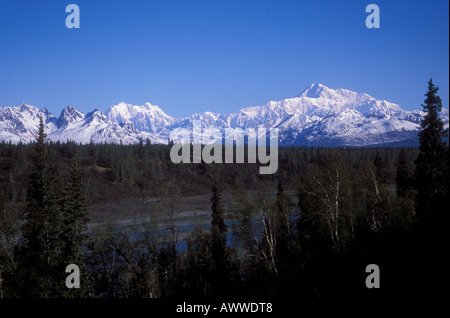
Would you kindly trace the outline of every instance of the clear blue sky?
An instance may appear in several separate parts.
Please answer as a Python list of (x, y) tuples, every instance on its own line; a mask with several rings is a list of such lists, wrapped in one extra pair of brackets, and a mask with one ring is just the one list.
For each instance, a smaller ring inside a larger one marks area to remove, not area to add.
[[(244, 107), (295, 96), (313, 82), (319, 82), (332, 88), (346, 88), (400, 104), (405, 110), (421, 109), (429, 77), (439, 86), (444, 107), (449, 108), (449, 2), (445, 0), (421, 1), (337, 0), (329, 1), (238, 0), (216, 1), (189, 0), (169, 1), (101, 1), (97, 0), (43, 1), (0, 0), (0, 106), (17, 106), (21, 101), (40, 107), (47, 107), (56, 117), (65, 106), (72, 105), (85, 112), (95, 108), (103, 110), (122, 101), (140, 105), (147, 101), (158, 105), (171, 116), (184, 116), (208, 110), (221, 113), (230, 113)], [(365, 25), (365, 6), (371, 3), (379, 4), (381, 16), (381, 29), (367, 29)], [(81, 29), (67, 29), (65, 7), (71, 3), (80, 5)]]

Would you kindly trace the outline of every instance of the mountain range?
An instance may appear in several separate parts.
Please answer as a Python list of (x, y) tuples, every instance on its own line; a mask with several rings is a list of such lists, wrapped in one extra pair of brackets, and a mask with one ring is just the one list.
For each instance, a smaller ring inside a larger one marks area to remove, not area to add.
[[(138, 106), (122, 102), (110, 107), (105, 113), (96, 109), (86, 114), (71, 106), (64, 108), (58, 117), (53, 116), (48, 110), (23, 103), (18, 106), (0, 108), (0, 141), (16, 143), (34, 141), (37, 133), (40, 117), (44, 120), (46, 133), (49, 140), (64, 142), (68, 140), (84, 143), (117, 143), (130, 144), (149, 139), (151, 143), (167, 143), (172, 130), (180, 127), (192, 130), (193, 120), (201, 120), (203, 128), (278, 128), (280, 145), (329, 146), (411, 146), (419, 144), (417, 134), (420, 128), (420, 123), (425, 113), (419, 110), (411, 111), (403, 110), (399, 105), (383, 100), (379, 100), (367, 94), (354, 92), (346, 89), (332, 89), (317, 83), (311, 85), (297, 96), (279, 101), (270, 101), (263, 105), (243, 108), (233, 114), (221, 114), (206, 112), (183, 118), (170, 117), (159, 107), (150, 103)], [(447, 129), (449, 120), (449, 109), (443, 109), (440, 115)]]

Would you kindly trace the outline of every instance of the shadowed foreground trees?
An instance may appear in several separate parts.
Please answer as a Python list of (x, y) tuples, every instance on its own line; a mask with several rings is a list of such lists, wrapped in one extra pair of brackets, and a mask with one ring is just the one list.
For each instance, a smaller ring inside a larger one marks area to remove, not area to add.
[(41, 117), (37, 141), (34, 147), (32, 172), (29, 179), (27, 197), (27, 208), (25, 216), (26, 221), (23, 230), (23, 239), (20, 246), (18, 274), (20, 285), (20, 292), (21, 296), (38, 297), (54, 297), (62, 294), (64, 286), (64, 276), (63, 243), (59, 238), (63, 230), (63, 218), (60, 212), (54, 188), (55, 184), (49, 162), (48, 153), (45, 141), (44, 125)]
[[(164, 222), (163, 227), (168, 236), (161, 236), (152, 227), (135, 231), (113, 226), (98, 233), (94, 228), (84, 233), (85, 210), (79, 188), (84, 174), (77, 174), (76, 161), (72, 165), (72, 173), (68, 173), (66, 189), (55, 206), (60, 218), (60, 223), (53, 226), (67, 229), (56, 234), (60, 240), (52, 250), (61, 261), (60, 267), (66, 266), (67, 253), (72, 255), (71, 262), (85, 261), (80, 265), (87, 276), (82, 276), (82, 284), (91, 288), (89, 293), (79, 293), (74, 290), (43, 290), (47, 293), (31, 295), (37, 297), (71, 296), (116, 297), (219, 297), (223, 299), (232, 297), (269, 300), (279, 298), (328, 299), (342, 295), (357, 297), (366, 294), (364, 268), (371, 263), (378, 264), (382, 270), (391, 269), (412, 258), (411, 245), (417, 243), (414, 227), (414, 195), (397, 195), (394, 185), (396, 174), (391, 172), (386, 178), (390, 183), (378, 179), (374, 153), (356, 165), (353, 150), (329, 149), (310, 161), (300, 161), (302, 174), (296, 183), (298, 190), (297, 197), (293, 196), (293, 190), (284, 188), (287, 181), (281, 177), (276, 181), (267, 183), (265, 189), (246, 192), (240, 176), (236, 177), (235, 201), (223, 201), (223, 189), (229, 185), (210, 182), (211, 204), (211, 225), (209, 229), (196, 228), (187, 235), (178, 236), (177, 209), (175, 196), (168, 195), (158, 203), (166, 208), (169, 223)], [(9, 275), (2, 285), (7, 297), (25, 295), (14, 287), (37, 282), (30, 280), (23, 285), (14, 284)], [(14, 272), (18, 275), (17, 282), (26, 279), (6, 263), (6, 253), (0, 252), (3, 274)], [(61, 268), (48, 274), (54, 282), (64, 285), (66, 274)], [(388, 280), (399, 280), (384, 271), (384, 292), (390, 289)], [(412, 166), (411, 153), (407, 150), (407, 166)], [(170, 191), (175, 194), (175, 184), (168, 179)], [(380, 151), (384, 164), (387, 157)], [(32, 270), (22, 264), (23, 271)], [(87, 243), (83, 234), (89, 235)], [(392, 165), (397, 160), (393, 155)], [(15, 257), (23, 254), (15, 252)]]
[(72, 162), (69, 179), (66, 183), (62, 198), (60, 204), (60, 212), (62, 215), (62, 229), (58, 238), (62, 243), (61, 257), (64, 264), (76, 264), (79, 268), (81, 273), (85, 273), (80, 278), (80, 288), (70, 290), (68, 289), (63, 289), (63, 293), (65, 297), (87, 297), (90, 289), (89, 282), (86, 274), (87, 272), (85, 266), (84, 253), (82, 249), (88, 237), (86, 233), (87, 227), (87, 223), (89, 219), (89, 212), (85, 204), (85, 200), (84, 191), (78, 165), (78, 161), (76, 155), (72, 158)]
[(213, 292), (217, 295), (221, 295), (225, 292), (228, 274), (227, 253), (227, 249), (226, 245), (227, 241), (227, 233), (228, 229), (225, 223), (224, 213), (225, 213), (222, 200), (222, 196), (217, 180), (215, 180), (212, 187), (211, 208), (212, 212), (211, 227), (211, 246), (213, 265), (212, 275), (213, 279), (213, 286), (212, 284)]
[(435, 265), (445, 263), (447, 246), (447, 221), (448, 207), (450, 203), (449, 196), (449, 173), (450, 163), (448, 141), (448, 129), (444, 130), (444, 125), (439, 115), (442, 110), (442, 100), (437, 94), (439, 88), (429, 79), (428, 88), (423, 106), (426, 115), (421, 124), (419, 153), (415, 162), (415, 173), (416, 197), (415, 204), (417, 219), (418, 232), (420, 239), (417, 243), (417, 251), (422, 257), (418, 260), (418, 264), (424, 271), (428, 273), (428, 277), (423, 277), (421, 283), (423, 287), (435, 293), (436, 283), (447, 284), (448, 278), (437, 269)]
[(28, 182), (27, 203), (22, 238), (18, 245), (17, 252), (17, 273), (18, 295), (24, 297), (37, 297), (41, 298), (54, 297), (76, 297), (87, 296), (87, 280), (83, 280), (83, 287), (69, 291), (65, 284), (66, 273), (65, 269), (68, 264), (77, 264), (84, 273), (84, 260), (82, 256), (81, 247), (85, 237), (85, 225), (87, 221), (87, 210), (83, 202), (84, 198), (76, 157), (73, 161), (70, 178), (66, 186), (62, 200), (58, 203), (58, 192), (56, 188), (55, 176), (50, 165), (43, 122), (41, 117), (37, 139), (35, 144), (32, 165), (32, 171)]
[(420, 144), (419, 148), (420, 152), (416, 160), (415, 178), (417, 191), (416, 204), (417, 217), (425, 227), (434, 227), (439, 226), (444, 215), (447, 211), (444, 207), (448, 206), (449, 188), (449, 152), (447, 143), (448, 137), (448, 130), (444, 130), (444, 125), (439, 115), (442, 110), (442, 103), (441, 99), (437, 94), (439, 88), (434, 85), (431, 79), (430, 79), (423, 107), (426, 114), (421, 123), (422, 130), (419, 132)]

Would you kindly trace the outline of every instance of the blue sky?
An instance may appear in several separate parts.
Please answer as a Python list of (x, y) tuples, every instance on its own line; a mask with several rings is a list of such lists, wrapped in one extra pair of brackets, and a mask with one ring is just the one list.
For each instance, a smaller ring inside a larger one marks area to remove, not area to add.
[[(208, 110), (221, 113), (230, 113), (247, 106), (261, 105), (270, 100), (279, 100), (297, 95), (312, 83), (319, 82), (331, 88), (346, 88), (400, 104), (405, 110), (421, 109), (429, 77), (439, 86), (444, 107), (449, 108), (449, 1), (421, 1), (337, 0), (331, 1), (242, 0), (212, 1), (193, 0), (165, 1), (83, 1), (40, 1), (0, 0), (0, 107), (16, 106), (23, 102), (48, 109), (56, 116), (68, 104), (86, 112), (95, 108), (103, 110), (122, 101), (140, 105), (147, 101), (158, 105), (170, 116), (184, 116)], [(381, 29), (366, 29), (365, 6), (374, 2), (380, 7)], [(80, 29), (69, 29), (65, 27), (66, 5), (76, 3), (80, 9)]]

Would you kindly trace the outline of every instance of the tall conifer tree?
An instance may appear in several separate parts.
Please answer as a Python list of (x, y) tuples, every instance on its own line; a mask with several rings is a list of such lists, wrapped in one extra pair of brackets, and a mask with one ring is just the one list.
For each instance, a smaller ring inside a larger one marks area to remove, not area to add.
[(431, 78), (428, 83), (428, 92), (425, 94), (426, 98), (422, 106), (426, 114), (421, 123), (421, 131), (419, 132), (420, 144), (420, 151), (416, 161), (416, 168), (415, 173), (417, 193), (416, 202), (416, 208), (418, 221), (425, 227), (439, 225), (442, 221), (443, 214), (448, 209), (449, 181), (449, 156), (447, 142), (448, 134), (448, 130), (444, 130), (444, 124), (439, 115), (442, 110), (442, 103), (441, 99), (437, 94), (439, 88), (433, 84)]
[(226, 255), (227, 227), (224, 220), (224, 209), (220, 192), (216, 179), (213, 185), (213, 193), (211, 198), (212, 208), (211, 233), (212, 237), (212, 256), (215, 267), (213, 274), (213, 293), (216, 295), (221, 295), (224, 291), (226, 280), (226, 272), (227, 268), (226, 263)]
[(87, 237), (85, 233), (86, 228), (86, 224), (88, 220), (88, 210), (85, 204), (85, 198), (76, 156), (73, 156), (70, 176), (65, 186), (64, 194), (61, 203), (61, 209), (63, 220), (63, 230), (61, 233), (61, 240), (63, 243), (62, 257), (66, 264), (76, 264), (80, 270), (80, 289), (65, 290), (65, 296), (77, 296), (75, 297), (87, 296), (88, 291), (87, 276), (85, 272), (83, 254), (82, 248), (86, 241)]
[(405, 197), (411, 189), (412, 179), (408, 165), (407, 159), (406, 152), (405, 148), (401, 147), (396, 164), (396, 174), (395, 178), (396, 182), (396, 192), (398, 197)]
[(37, 139), (34, 146), (33, 163), (32, 171), (29, 179), (27, 195), (27, 204), (23, 234), (22, 246), (20, 252), (20, 275), (22, 282), (20, 287), (22, 296), (39, 297), (53, 297), (61, 295), (61, 289), (65, 288), (64, 269), (61, 262), (62, 244), (60, 237), (62, 226), (62, 220), (53, 187), (55, 182), (51, 174), (43, 121), (41, 117)]

